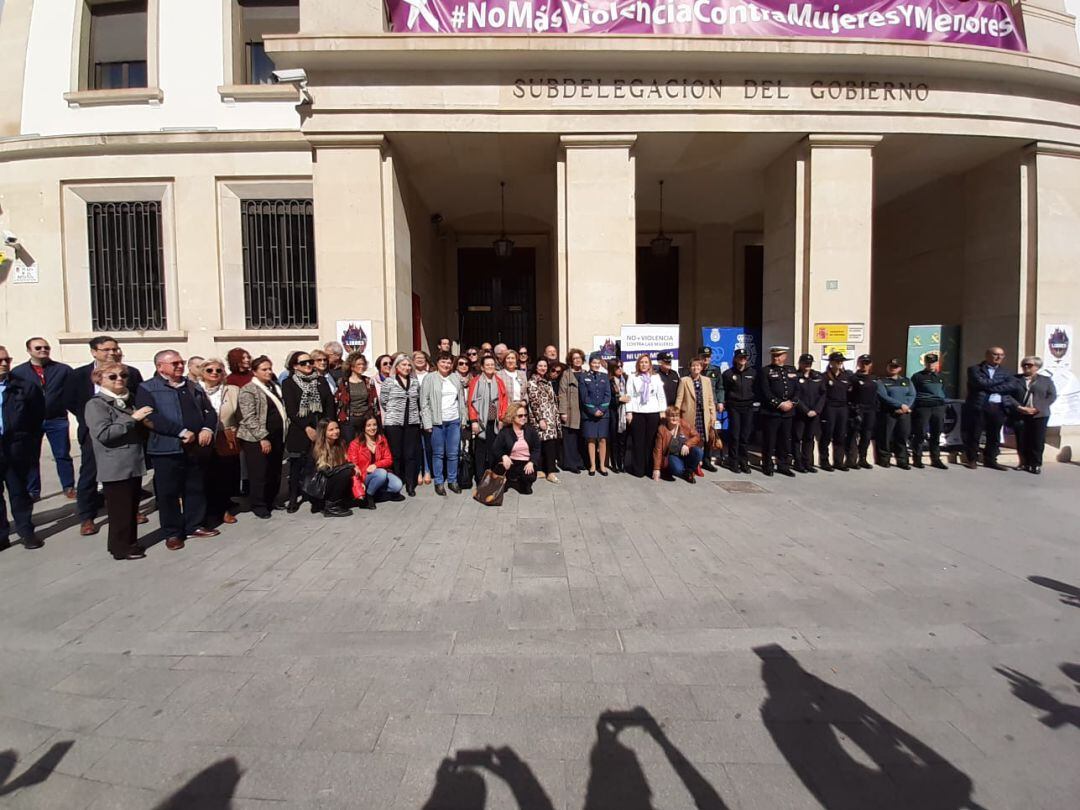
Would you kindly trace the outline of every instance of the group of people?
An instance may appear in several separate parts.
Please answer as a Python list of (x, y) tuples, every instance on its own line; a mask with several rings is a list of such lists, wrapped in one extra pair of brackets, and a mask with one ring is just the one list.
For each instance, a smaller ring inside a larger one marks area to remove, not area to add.
[[(167, 550), (181, 550), (189, 538), (212, 537), (237, 520), (237, 499), (245, 497), (255, 519), (271, 519), (276, 508), (294, 514), (305, 501), (326, 517), (343, 517), (386, 500), (400, 501), (431, 484), (438, 497), (472, 488), (490, 470), (505, 476), (507, 485), (528, 496), (537, 480), (559, 483), (558, 473), (686, 479), (690, 484), (720, 463), (739, 473), (751, 472), (749, 446), (757, 424), (761, 434), (761, 469), (766, 475), (871, 468), (866, 456), (873, 440), (878, 465), (921, 468), (924, 448), (932, 466), (944, 468), (940, 444), (946, 397), (936, 354), (927, 355), (924, 369), (907, 379), (898, 360), (888, 361), (885, 377), (874, 377), (871, 356), (859, 356), (855, 373), (844, 368), (844, 355), (832, 354), (824, 374), (814, 370), (812, 355), (800, 356), (798, 367), (787, 365), (787, 347), (772, 346), (770, 364), (754, 370), (745, 352), (735, 351), (732, 366), (721, 372), (704, 346), (680, 376), (669, 353), (638, 356), (629, 374), (620, 362), (571, 348), (563, 360), (551, 344), (533, 361), (527, 348), (485, 343), (453, 354), (449, 337), (440, 339), (433, 359), (424, 351), (378, 356), (370, 373), (366, 355), (331, 343), (316, 351), (292, 351), (279, 374), (271, 358), (234, 347), (224, 358), (183, 357), (172, 348), (157, 352), (149, 380), (128, 364), (115, 337), (101, 335), (89, 341), (92, 362), (76, 368), (51, 360), (49, 341), (37, 336), (26, 342), (29, 360), (13, 368), (10, 353), (0, 346), (0, 486), (6, 489), (17, 533), (26, 549), (41, 548), (32, 520), (33, 504), (42, 495), (39, 462), (43, 440), (48, 437), (65, 497), (75, 500), (83, 537), (99, 533), (98, 513), (108, 513), (108, 550), (117, 561), (143, 558), (137, 527), (149, 520), (141, 510), (144, 474), (153, 468), (154, 494)], [(985, 432), (984, 465), (996, 469), (1001, 427), (1011, 421), (1018, 435), (1022, 470), (1040, 472), (1048, 412), (1055, 395), (1052, 380), (1039, 374), (1040, 358), (1024, 358), (1019, 376), (1003, 370), (1004, 351), (994, 348), (969, 372), (964, 427), (967, 465), (974, 468)], [(69, 414), (76, 418), (80, 460), (77, 480), (70, 449)], [(0, 497), (0, 548), (10, 535), (6, 506)]]

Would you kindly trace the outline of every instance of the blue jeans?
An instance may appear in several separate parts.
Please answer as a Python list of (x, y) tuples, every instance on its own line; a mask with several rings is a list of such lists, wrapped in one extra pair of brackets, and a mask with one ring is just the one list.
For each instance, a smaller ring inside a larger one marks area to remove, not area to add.
[(366, 475), (365, 483), (366, 496), (376, 500), (380, 500), (388, 496), (400, 493), (403, 487), (403, 482), (393, 473), (380, 467), (374, 472)]
[[(74, 489), (75, 485), (74, 465), (72, 459), (68, 416), (45, 419), (43, 423), (44, 436), (48, 438), (52, 454), (55, 461), (62, 490)], [(35, 461), (27, 479), (27, 488), (31, 497), (38, 497), (41, 491), (40, 462), (42, 436), (38, 435), (37, 441)]]
[(689, 453), (685, 456), (673, 455), (668, 455), (668, 469), (671, 474), (676, 477), (684, 477), (688, 471), (693, 472), (702, 462), (704, 455), (702, 448), (700, 446), (690, 448)]
[(433, 426), (429, 441), (433, 457), (433, 475), (435, 484), (457, 483), (461, 432), (460, 423), (456, 421)]

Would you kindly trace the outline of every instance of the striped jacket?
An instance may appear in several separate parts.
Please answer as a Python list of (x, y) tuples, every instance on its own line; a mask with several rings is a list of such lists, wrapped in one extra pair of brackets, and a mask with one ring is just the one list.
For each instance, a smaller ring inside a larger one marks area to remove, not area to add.
[(415, 376), (410, 376), (408, 387), (404, 388), (399, 382), (396, 375), (388, 378), (382, 383), (380, 391), (380, 401), (382, 409), (384, 426), (421, 425), (421, 420), (419, 398), (420, 386)]

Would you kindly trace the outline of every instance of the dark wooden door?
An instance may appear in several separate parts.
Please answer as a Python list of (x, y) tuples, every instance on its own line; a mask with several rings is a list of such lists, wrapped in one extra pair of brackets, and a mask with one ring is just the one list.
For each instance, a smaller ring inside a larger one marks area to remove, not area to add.
[(679, 249), (673, 245), (665, 256), (654, 256), (650, 246), (639, 246), (637, 250), (636, 293), (637, 323), (646, 324), (679, 324)]
[(459, 248), (458, 253), (460, 338), (463, 346), (478, 345), (486, 340), (494, 343), (503, 342), (512, 347), (525, 345), (535, 350), (535, 248), (516, 248), (508, 259), (498, 259), (491, 248)]

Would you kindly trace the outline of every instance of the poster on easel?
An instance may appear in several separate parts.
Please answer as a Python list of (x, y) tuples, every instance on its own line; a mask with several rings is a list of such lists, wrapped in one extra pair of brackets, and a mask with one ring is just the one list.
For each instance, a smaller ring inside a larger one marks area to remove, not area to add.
[(631, 373), (638, 358), (644, 354), (650, 355), (655, 365), (657, 354), (661, 352), (671, 353), (673, 360), (672, 365), (675, 370), (679, 371), (679, 344), (680, 326), (676, 324), (633, 324), (621, 326), (620, 345), (621, 358), (625, 368)]
[(1044, 361), (1042, 373), (1052, 377), (1057, 394), (1057, 398), (1052, 406), (1048, 422), (1048, 427), (1080, 425), (1080, 381), (1072, 367), (1074, 329), (1072, 324), (1048, 324), (1045, 329), (1045, 342), (1041, 353)]

